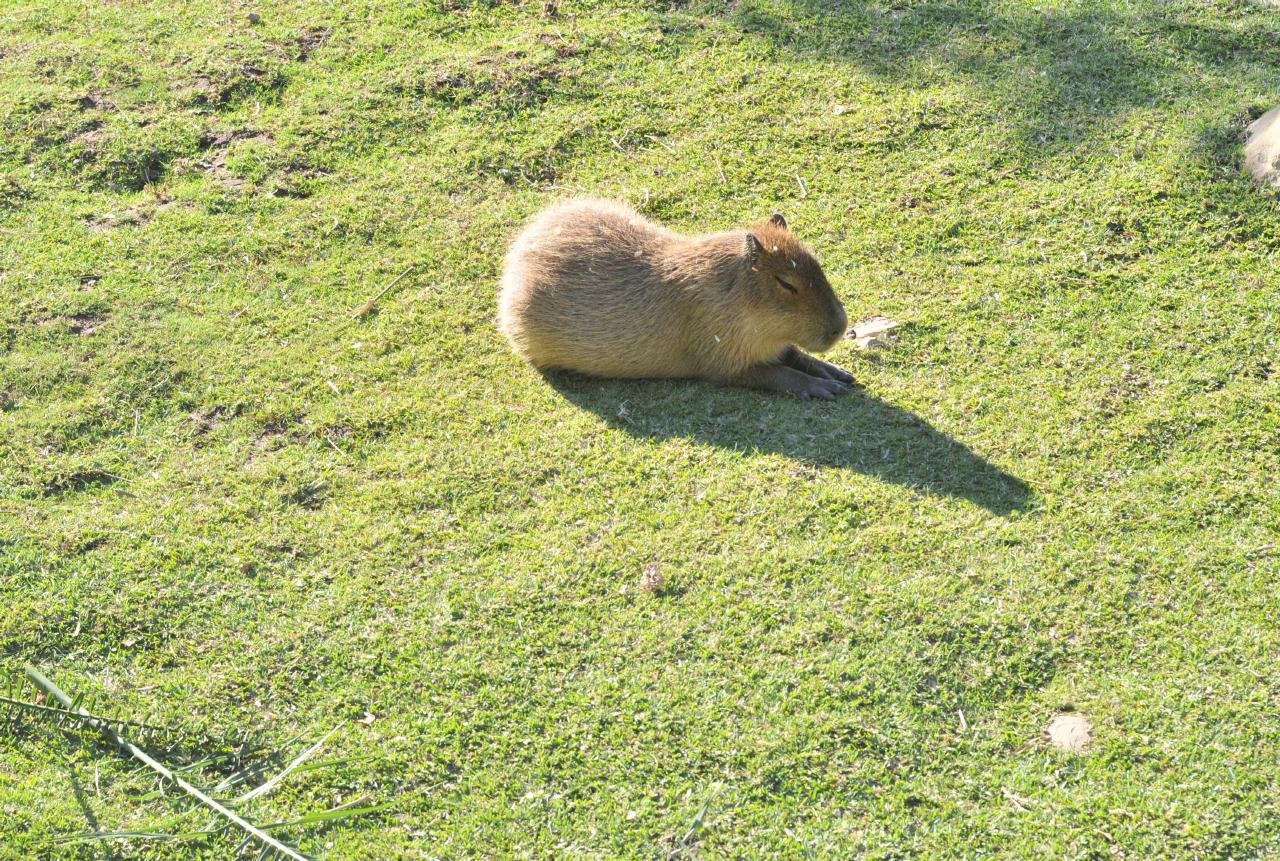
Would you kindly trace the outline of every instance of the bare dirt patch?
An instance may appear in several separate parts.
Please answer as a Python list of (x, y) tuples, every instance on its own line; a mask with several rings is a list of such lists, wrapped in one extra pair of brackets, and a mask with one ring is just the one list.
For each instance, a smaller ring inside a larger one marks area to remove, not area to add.
[(90, 336), (96, 333), (106, 321), (106, 317), (94, 314), (82, 314), (65, 318), (66, 326), (71, 333), (84, 337)]
[(30, 191), (16, 179), (10, 176), (0, 175), (0, 210), (15, 208), (32, 197)]
[(571, 41), (558, 34), (550, 33), (543, 33), (537, 39), (538, 43), (552, 48), (557, 58), (564, 59), (578, 56), (582, 51), (581, 46), (576, 42)]
[(159, 194), (134, 203), (120, 213), (108, 213), (90, 218), (86, 223), (88, 227), (96, 232), (102, 232), (125, 226), (138, 227), (146, 225), (161, 212), (180, 205), (171, 195)]
[(84, 111), (101, 110), (114, 110), (115, 106), (102, 95), (95, 93), (88, 93), (75, 100), (75, 104), (79, 109)]
[(440, 69), (426, 88), (428, 94), (440, 101), (457, 106), (479, 103), (494, 104), (508, 109), (535, 107), (549, 100), (561, 84), (572, 79), (574, 74), (559, 65), (558, 60), (575, 55), (577, 48), (571, 43), (556, 43), (553, 57), (533, 56), (521, 49), (515, 49), (504, 53), (476, 58), (464, 63)]
[(265, 68), (252, 61), (224, 68), (205, 70), (190, 77), (180, 91), (189, 102), (199, 107), (222, 108), (240, 99), (253, 95), (280, 91), (287, 83), (280, 68)]
[(322, 480), (316, 480), (301, 484), (285, 495), (285, 501), (306, 509), (315, 510), (322, 506), (327, 496), (329, 488), (328, 483)]
[(100, 122), (92, 121), (78, 132), (70, 137), (67, 142), (72, 145), (95, 151), (99, 149), (105, 133)]
[(215, 408), (201, 409), (194, 411), (190, 414), (190, 420), (197, 433), (203, 434), (215, 431), (239, 413), (235, 407), (228, 408), (216, 407)]
[(42, 487), (45, 497), (60, 496), (75, 492), (80, 492), (109, 486), (118, 481), (119, 477), (103, 470), (94, 468), (90, 468), (57, 475), (43, 482)]
[(296, 39), (298, 62), (306, 62), (313, 51), (323, 46), (328, 40), (331, 34), (330, 30), (323, 28), (314, 28), (306, 31)]
[(249, 183), (234, 175), (227, 166), (232, 144), (241, 141), (256, 144), (268, 145), (274, 143), (274, 138), (266, 133), (249, 129), (243, 129), (235, 131), (214, 133), (202, 140), (202, 147), (206, 153), (204, 160), (204, 172), (217, 184), (230, 191), (240, 191)]
[(254, 441), (254, 447), (261, 451), (271, 451), (287, 445), (298, 445), (305, 444), (310, 441), (311, 436), (302, 424), (303, 419), (276, 418), (266, 422)]
[(86, 223), (90, 230), (97, 232), (105, 232), (127, 224), (135, 224), (133, 221), (111, 213), (107, 213), (99, 216), (95, 216), (87, 220)]

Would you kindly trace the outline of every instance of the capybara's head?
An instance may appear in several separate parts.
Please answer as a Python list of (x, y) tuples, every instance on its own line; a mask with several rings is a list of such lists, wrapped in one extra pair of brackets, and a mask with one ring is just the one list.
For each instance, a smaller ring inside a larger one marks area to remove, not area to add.
[(844, 308), (832, 289), (818, 261), (790, 230), (782, 215), (776, 214), (766, 221), (749, 229), (746, 235), (746, 252), (750, 260), (750, 268), (757, 281), (755, 296), (764, 310), (777, 318), (775, 325), (787, 332), (793, 344), (812, 352), (822, 352), (833, 346), (843, 335), (848, 324)]

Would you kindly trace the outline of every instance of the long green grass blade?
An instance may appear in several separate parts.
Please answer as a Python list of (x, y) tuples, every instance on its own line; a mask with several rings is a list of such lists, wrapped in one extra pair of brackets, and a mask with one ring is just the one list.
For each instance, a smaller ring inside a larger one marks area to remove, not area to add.
[(276, 785), (313, 755), (320, 750), (330, 737), (345, 725), (345, 720), (337, 725), (317, 742), (293, 760), (279, 773), (259, 786), (237, 798), (235, 803), (243, 803), (270, 792)]
[(323, 811), (310, 814), (291, 820), (272, 823), (262, 826), (266, 830), (277, 830), (282, 828), (319, 823), (352, 817), (390, 808), (400, 803), (400, 799), (363, 806), (352, 806), (368, 801), (366, 797), (349, 803)]
[[(94, 721), (102, 724), (134, 728), (156, 732), (166, 733), (174, 735), (182, 735), (181, 732), (170, 727), (132, 720), (108, 717), (91, 713), (86, 710), (81, 710), (75, 714), (86, 721)], [(13, 706), (23, 710), (40, 713), (53, 714), (59, 716), (68, 716), (68, 711), (67, 707), (46, 705), (0, 695), (0, 704)]]
[(716, 783), (692, 821), (688, 830), (681, 839), (682, 844), (687, 845), (697, 836), (704, 826), (706, 816), (712, 804), (723, 789), (723, 783)]
[[(235, 785), (254, 779), (268, 771), (265, 763), (253, 763), (237, 770), (218, 783), (211, 791), (216, 794), (225, 792)], [(279, 748), (286, 749), (301, 738), (302, 733), (287, 740)]]
[(295, 861), (309, 861), (306, 857), (295, 849), (277, 840), (165, 766), (142, 750), (119, 735), (111, 726), (78, 709), (79, 697), (74, 701), (29, 662), (23, 667), (30, 681), (67, 708), (68, 712), (100, 731), (119, 748), (149, 767), (163, 778), (176, 785), (186, 793), (256, 839), (262, 844)]
[(61, 836), (54, 838), (51, 842), (59, 845), (122, 839), (133, 839), (166, 842), (204, 839), (218, 833), (213, 830), (173, 833), (142, 831), (113, 831), (91, 832)]

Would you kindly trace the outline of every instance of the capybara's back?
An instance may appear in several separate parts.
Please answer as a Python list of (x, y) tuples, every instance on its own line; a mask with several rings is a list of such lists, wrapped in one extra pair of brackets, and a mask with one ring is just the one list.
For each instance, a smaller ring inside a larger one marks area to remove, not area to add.
[(649, 222), (625, 207), (604, 201), (588, 200), (561, 204), (542, 213), (520, 235), (509, 250), (502, 281), (499, 311), (500, 327), (518, 354), (539, 368), (574, 370), (599, 376), (656, 377), (679, 375), (677, 305), (662, 277), (660, 260), (676, 235)]

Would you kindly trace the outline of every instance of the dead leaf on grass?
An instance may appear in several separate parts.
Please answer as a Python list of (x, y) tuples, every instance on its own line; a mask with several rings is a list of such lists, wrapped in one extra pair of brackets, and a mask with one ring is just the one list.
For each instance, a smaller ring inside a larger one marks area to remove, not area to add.
[(1021, 812), (1029, 812), (1032, 806), (1032, 801), (1014, 794), (1006, 789), (1002, 789), (1002, 794), (1015, 808)]
[(846, 333), (846, 339), (852, 340), (858, 349), (865, 350), (887, 349), (897, 344), (897, 336), (896, 331), (902, 324), (885, 317), (877, 316), (856, 325)]
[(646, 565), (642, 573), (639, 586), (641, 590), (647, 592), (655, 594), (662, 591), (665, 585), (665, 577), (662, 571), (659, 563), (655, 561)]

